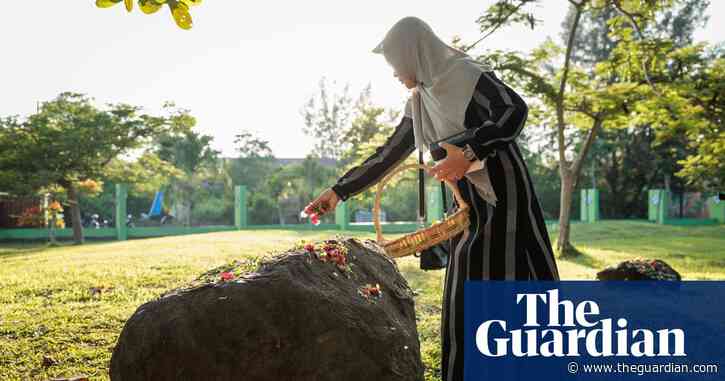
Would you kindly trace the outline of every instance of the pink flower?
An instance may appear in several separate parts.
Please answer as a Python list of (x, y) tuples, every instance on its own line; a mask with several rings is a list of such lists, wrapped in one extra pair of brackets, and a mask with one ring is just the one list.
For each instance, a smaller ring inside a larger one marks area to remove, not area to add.
[(310, 222), (315, 225), (319, 225), (320, 223), (320, 221), (318, 216), (316, 213), (312, 213), (310, 216)]
[(229, 272), (223, 272), (219, 275), (221, 276), (221, 280), (226, 281), (233, 279), (235, 277), (233, 273)]
[(310, 243), (309, 243), (304, 246), (304, 249), (309, 252), (314, 252), (314, 245), (313, 245)]

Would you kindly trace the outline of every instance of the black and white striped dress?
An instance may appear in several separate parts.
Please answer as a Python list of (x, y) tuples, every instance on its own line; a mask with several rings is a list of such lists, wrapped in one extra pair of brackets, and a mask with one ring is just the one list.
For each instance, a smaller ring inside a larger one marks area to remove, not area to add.
[[(465, 126), (471, 128), (483, 126), (469, 143), (479, 159), (487, 158), (486, 163), (493, 188), (498, 199), (495, 207), (481, 198), (472, 184), (465, 177), (457, 182), (461, 194), (470, 207), (471, 224), (468, 229), (450, 241), (452, 252), (446, 271), (441, 324), (442, 365), (442, 381), (459, 381), (463, 379), (463, 288), (465, 280), (559, 280), (558, 269), (539, 203), (526, 165), (515, 139), (525, 124), (529, 108), (520, 96), (491, 72), (481, 74), (466, 113)], [(411, 118), (403, 117), (395, 131), (380, 148), (363, 163), (344, 174), (332, 188), (343, 201), (373, 185), (415, 150)]]

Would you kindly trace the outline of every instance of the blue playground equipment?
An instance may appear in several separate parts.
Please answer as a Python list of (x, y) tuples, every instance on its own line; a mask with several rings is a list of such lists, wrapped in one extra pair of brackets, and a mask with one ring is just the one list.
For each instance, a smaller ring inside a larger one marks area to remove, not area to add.
[(158, 191), (155, 195), (154, 199), (149, 212), (149, 217), (161, 216), (162, 215), (162, 211), (163, 199), (164, 195), (163, 191)]

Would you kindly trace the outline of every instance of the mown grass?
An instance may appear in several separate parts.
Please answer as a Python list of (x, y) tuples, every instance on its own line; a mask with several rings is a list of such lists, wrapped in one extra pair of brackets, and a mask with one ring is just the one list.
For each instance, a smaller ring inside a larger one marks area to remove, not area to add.
[[(45, 380), (49, 378), (82, 374), (94, 379), (108, 379), (107, 370), (113, 346), (125, 321), (139, 305), (170, 289), (187, 284), (208, 269), (248, 256), (287, 250), (301, 239), (318, 240), (336, 236), (337, 231), (320, 232), (264, 230), (260, 231), (229, 232), (117, 242), (90, 243), (83, 246), (46, 247), (41, 244), (0, 244), (0, 380)], [(695, 227), (663, 226), (631, 221), (609, 221), (596, 224), (576, 224), (573, 231), (573, 241), (584, 254), (580, 258), (558, 261), (563, 279), (593, 279), (596, 272), (605, 266), (639, 256), (663, 259), (675, 267), (687, 279), (725, 279), (725, 226)], [(426, 375), (428, 380), (438, 380), (440, 307), (443, 271), (422, 272), (414, 258), (399, 260), (399, 266), (413, 288), (418, 291), (416, 305), (423, 358), (428, 368)], [(373, 238), (373, 234), (344, 232), (345, 237)], [(552, 241), (557, 233), (552, 230)]]

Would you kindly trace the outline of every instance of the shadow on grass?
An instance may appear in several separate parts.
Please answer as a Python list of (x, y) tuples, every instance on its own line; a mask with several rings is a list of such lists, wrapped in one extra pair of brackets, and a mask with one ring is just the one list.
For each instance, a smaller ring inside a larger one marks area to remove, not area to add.
[(31, 254), (39, 253), (53, 247), (45, 243), (25, 244), (16, 244), (0, 243), (0, 258), (9, 258)]
[(14, 242), (0, 242), (0, 259), (7, 259), (34, 255), (43, 253), (52, 250), (74, 247), (81, 247), (89, 245), (100, 245), (111, 244), (119, 241), (111, 240), (99, 240), (91, 239), (86, 241), (83, 245), (78, 245), (69, 240), (60, 241), (52, 245), (48, 242), (38, 241)]
[(606, 262), (594, 256), (589, 254), (585, 251), (574, 249), (576, 251), (576, 255), (570, 255), (562, 257), (557, 257), (557, 260), (561, 260), (577, 264), (586, 267), (597, 270), (601, 270), (606, 266)]

